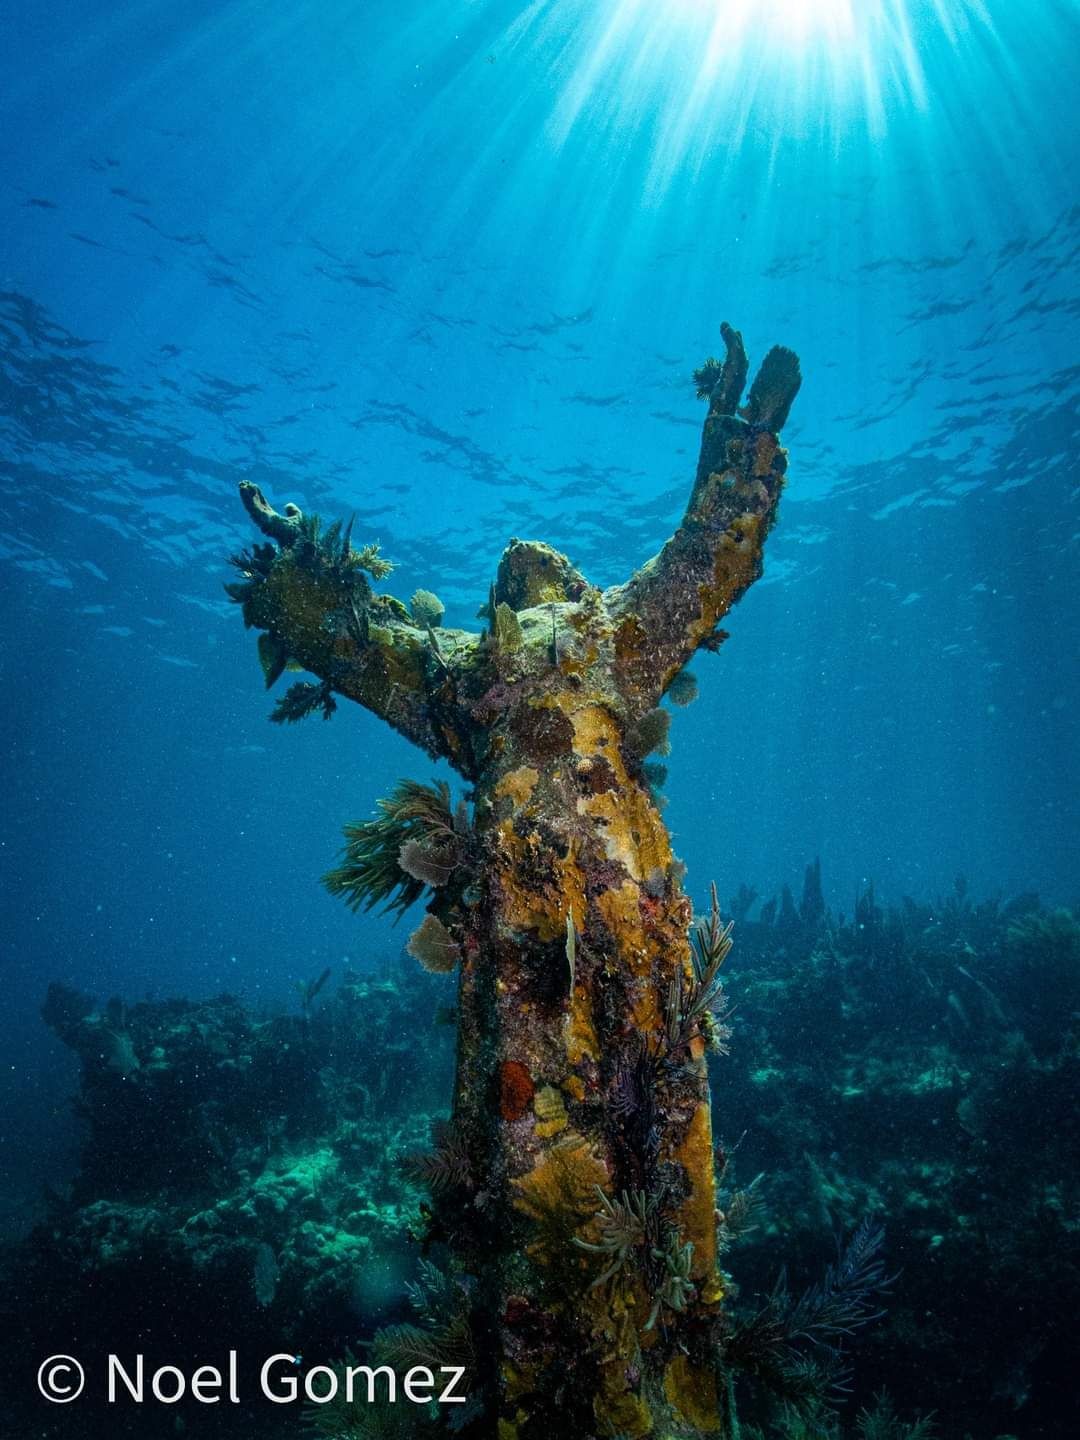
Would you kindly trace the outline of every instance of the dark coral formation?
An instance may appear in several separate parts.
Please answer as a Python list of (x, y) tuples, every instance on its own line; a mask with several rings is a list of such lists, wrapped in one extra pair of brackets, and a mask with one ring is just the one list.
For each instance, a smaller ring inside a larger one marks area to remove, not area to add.
[(881, 1216), (888, 1226), (890, 1262), (900, 1271), (885, 1323), (869, 1332), (859, 1347), (863, 1397), (883, 1386), (936, 1412), (944, 1436), (1065, 1436), (1061, 1420), (1071, 1412), (1072, 1319), (1080, 1278), (1076, 1217), (1080, 1200), (1080, 1132), (1074, 1100), (1080, 1086), (1080, 924), (1069, 911), (1041, 909), (1034, 897), (974, 903), (963, 880), (938, 902), (881, 906), (870, 887), (847, 917), (825, 911), (817, 863), (808, 868), (800, 904), (790, 895), (759, 907), (745, 889), (731, 907), (744, 910), (729, 985), (737, 1004), (731, 1058), (722, 1061), (723, 1133), (735, 1143), (740, 1174), (764, 1173), (765, 1213), (739, 1253), (738, 1273), (746, 1296), (772, 1284), (778, 1243), (793, 1263), (810, 1270), (828, 1257), (830, 1230), (848, 1230), (869, 1212)]
[[(68, 1344), (91, 1370), (111, 1348), (130, 1346), (132, 1336), (159, 1364), (202, 1355), (219, 1342), (240, 1352), (248, 1372), (285, 1343), (334, 1357), (353, 1344), (358, 1330), (406, 1309), (405, 1284), (417, 1272), (414, 1236), (422, 1227), (424, 1192), (409, 1176), (407, 1160), (428, 1146), (433, 1117), (444, 1104), (450, 1077), (449, 1030), (437, 1028), (424, 1067), (416, 1067), (412, 1031), (418, 1011), (428, 1016), (445, 989), (410, 964), (394, 981), (347, 974), (328, 984), (325, 971), (299, 988), (299, 1013), (259, 1016), (231, 996), (202, 1002), (171, 1000), (101, 1006), (60, 985), (51, 986), (42, 1014), (82, 1063), (77, 1108), (83, 1135), (80, 1165), (68, 1193), (50, 1195), (46, 1219), (6, 1261), (3, 1308), (5, 1330), (25, 1337), (5, 1358), (5, 1393), (32, 1402), (34, 1376), (9, 1373)], [(58, 1435), (148, 1434), (146, 1415), (101, 1412), (91, 1396)], [(269, 1434), (275, 1419), (247, 1385), (248, 1417), (219, 1420), (222, 1434), (233, 1434), (259, 1412), (258, 1433)], [(203, 1434), (214, 1433), (199, 1406), (185, 1412)], [(48, 1432), (31, 1405), (32, 1434)]]

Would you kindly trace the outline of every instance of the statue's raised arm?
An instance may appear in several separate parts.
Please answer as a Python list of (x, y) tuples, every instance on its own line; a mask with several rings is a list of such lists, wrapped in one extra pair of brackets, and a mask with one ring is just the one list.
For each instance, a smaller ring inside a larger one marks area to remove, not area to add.
[(708, 359), (695, 375), (700, 396), (709, 400), (695, 482), (683, 520), (662, 549), (624, 584), (606, 592), (605, 601), (611, 614), (626, 626), (621, 665), (626, 682), (658, 699), (699, 647), (714, 648), (723, 637), (716, 626), (761, 572), (764, 543), (775, 518), (788, 458), (778, 438), (801, 382), (798, 357), (789, 349), (775, 346), (766, 356), (743, 409), (738, 410), (749, 369), (741, 335), (726, 323), (720, 328), (727, 352), (723, 363)]

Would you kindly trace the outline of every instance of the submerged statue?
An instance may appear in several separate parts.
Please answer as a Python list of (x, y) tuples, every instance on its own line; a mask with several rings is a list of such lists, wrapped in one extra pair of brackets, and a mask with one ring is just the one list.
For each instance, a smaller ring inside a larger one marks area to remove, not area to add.
[(430, 592), (417, 592), (411, 608), (371, 588), (390, 569), (374, 546), (356, 550), (348, 533), (288, 506), (278, 514), (252, 483), (240, 485), (246, 511), (268, 541), (235, 558), (243, 579), (228, 588), (256, 629), (268, 686), (292, 663), (318, 679), (290, 687), (273, 718), (332, 713), (340, 696), (362, 704), (434, 757), (445, 758), (470, 786), (472, 806), (451, 807), (448, 787), (403, 784), (382, 804), (379, 820), (350, 827), (342, 863), (326, 883), (355, 906), (382, 901), (399, 910), (428, 892), (427, 914), (408, 947), (431, 970), (459, 969), (457, 1069), (452, 1118), (426, 1166), (433, 1194), (428, 1238), (448, 1244), (460, 1275), (462, 1314), (431, 1340), (468, 1356), (471, 1388), (485, 1409), (462, 1433), (505, 1440), (709, 1434), (726, 1429), (719, 1359), (725, 1327), (706, 1049), (725, 1039), (719, 970), (731, 942), (717, 909), (696, 928), (654, 792), (669, 719), (659, 700), (691, 689), (684, 669), (698, 648), (716, 649), (726, 635), (717, 624), (757, 577), (784, 481), (787, 457), (777, 438), (800, 384), (798, 357), (782, 347), (770, 351), (740, 410), (749, 365), (739, 333), (724, 325), (725, 360), (707, 362), (694, 378), (709, 401), (695, 483), (682, 523), (658, 554), (623, 583), (601, 592), (546, 543), (512, 540), (500, 559), (481, 634), (440, 626), (441, 607)]

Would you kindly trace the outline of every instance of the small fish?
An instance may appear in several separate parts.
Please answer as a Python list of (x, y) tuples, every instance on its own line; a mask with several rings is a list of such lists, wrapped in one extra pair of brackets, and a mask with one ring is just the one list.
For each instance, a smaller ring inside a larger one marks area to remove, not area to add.
[(570, 981), (570, 992), (573, 993), (575, 982), (576, 960), (576, 931), (573, 916), (572, 909), (568, 909), (566, 917), (566, 942), (565, 951), (569, 967)]

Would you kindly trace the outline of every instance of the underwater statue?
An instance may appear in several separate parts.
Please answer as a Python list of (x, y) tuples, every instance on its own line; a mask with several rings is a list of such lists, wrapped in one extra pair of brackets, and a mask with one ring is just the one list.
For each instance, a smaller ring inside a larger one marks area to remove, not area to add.
[(427, 1165), (433, 1195), (428, 1239), (447, 1244), (460, 1285), (462, 1315), (447, 1326), (441, 1342), (468, 1356), (472, 1389), (485, 1411), (460, 1433), (508, 1440), (706, 1434), (723, 1431), (724, 1394), (717, 1358), (725, 1327), (706, 1048), (725, 1039), (719, 970), (731, 941), (717, 908), (696, 926), (656, 798), (669, 718), (659, 701), (693, 692), (685, 667), (699, 648), (715, 650), (726, 636), (717, 624), (757, 577), (785, 478), (786, 455), (777, 438), (800, 384), (798, 357), (779, 346), (769, 352), (740, 410), (749, 365), (740, 335), (724, 325), (725, 360), (707, 362), (694, 378), (709, 403), (694, 486), (681, 524), (659, 552), (624, 583), (601, 592), (548, 544), (513, 539), (499, 561), (480, 634), (442, 626), (438, 599), (420, 590), (409, 607), (371, 587), (390, 570), (375, 546), (355, 549), (349, 533), (289, 506), (278, 514), (251, 482), (240, 488), (248, 515), (268, 540), (234, 558), (243, 578), (228, 589), (259, 636), (268, 686), (292, 663), (317, 677), (289, 688), (273, 719), (332, 713), (340, 696), (359, 703), (464, 777), (473, 804), (452, 806), (448, 786), (401, 783), (373, 821), (349, 827), (343, 859), (326, 883), (356, 907), (382, 901), (399, 910), (428, 893), (427, 913), (407, 948), (429, 970), (459, 969), (457, 1070), (452, 1117)]

